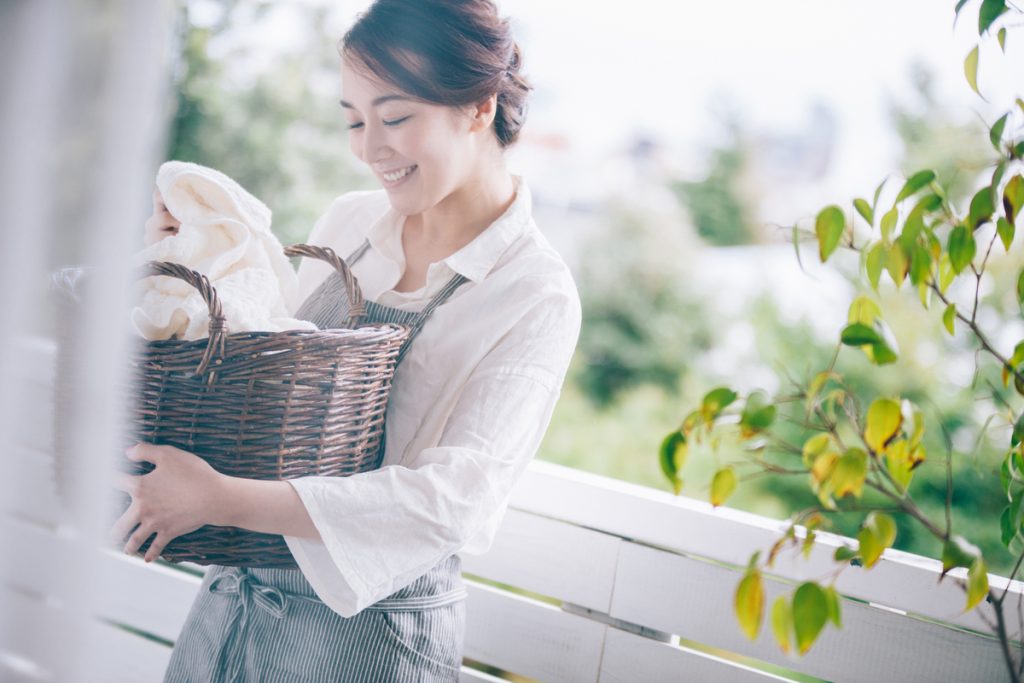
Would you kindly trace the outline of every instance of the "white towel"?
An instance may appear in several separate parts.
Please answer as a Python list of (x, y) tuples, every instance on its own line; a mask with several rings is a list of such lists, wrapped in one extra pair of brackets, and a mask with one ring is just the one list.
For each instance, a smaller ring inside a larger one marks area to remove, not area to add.
[[(156, 182), (168, 210), (181, 224), (177, 234), (162, 239), (138, 252), (132, 260), (138, 267), (151, 259), (180, 264), (206, 275), (217, 292), (223, 308), (229, 332), (260, 331), (280, 331), (290, 329), (317, 330), (315, 324), (291, 316), (297, 308), (298, 284), (296, 271), (284, 254), (281, 243), (270, 230), (271, 210), (223, 173), (194, 163), (169, 161), (160, 166)], [(132, 311), (131, 320), (139, 334), (148, 339), (195, 339), (208, 337), (208, 307), (196, 289), (182, 280), (168, 276), (152, 276), (140, 280), (136, 294), (138, 304)]]

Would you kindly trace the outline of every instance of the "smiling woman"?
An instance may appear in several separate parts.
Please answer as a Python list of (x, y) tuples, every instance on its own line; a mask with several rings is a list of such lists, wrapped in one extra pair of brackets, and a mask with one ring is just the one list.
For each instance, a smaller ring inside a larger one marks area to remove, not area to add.
[[(155, 490), (160, 482), (181, 489), (178, 468), (195, 464), (187, 453), (138, 449), (136, 459), (152, 452), (157, 469), (125, 487), (135, 492), (137, 508), (159, 510), (171, 531), (150, 519), (139, 519), (140, 530), (166, 535), (195, 524), (224, 524), (283, 536), (298, 568), (211, 566), (175, 646), (165, 680), (455, 681), (458, 677), (465, 629), (465, 598), (460, 555), (485, 553), (493, 541), (512, 489), (535, 454), (552, 415), (580, 330), (580, 302), (570, 271), (533, 222), (530, 190), (522, 176), (508, 173), (503, 151), (515, 142), (525, 119), (525, 98), (530, 87), (520, 75), (521, 57), (508, 25), (491, 1), (378, 0), (351, 28), (340, 44), (342, 99), (352, 154), (374, 172), (383, 189), (342, 193), (314, 226), (307, 242), (331, 248), (348, 261), (366, 298), (367, 322), (409, 324), (415, 341), (401, 351), (388, 403), (382, 467), (345, 477), (311, 476), (267, 483), (195, 470), (212, 484), (190, 496)], [(339, 327), (347, 308), (339, 278), (308, 259), (298, 268), (301, 306), (295, 315), (325, 328)]]

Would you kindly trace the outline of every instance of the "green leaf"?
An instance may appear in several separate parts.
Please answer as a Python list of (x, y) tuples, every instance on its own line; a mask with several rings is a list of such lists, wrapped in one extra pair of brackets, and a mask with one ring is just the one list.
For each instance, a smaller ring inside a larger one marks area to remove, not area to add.
[(969, 53), (965, 59), (964, 64), (964, 70), (965, 76), (971, 88), (980, 96), (980, 92), (977, 83), (977, 77), (979, 54), (979, 49), (976, 45)]
[(950, 233), (947, 247), (950, 258), (950, 262), (954, 272), (958, 274), (964, 270), (972, 261), (976, 252), (976, 245), (973, 234), (965, 225), (957, 225)]
[(1007, 220), (1011, 223), (1016, 223), (1016, 219), (1024, 205), (1024, 177), (1017, 175), (1008, 182), (1004, 190), (1003, 205)]
[(1018, 418), (1013, 428), (1011, 436), (1011, 446), (1016, 447), (1024, 440), (1024, 412)]
[(1024, 304), (1024, 270), (1022, 270), (1018, 277), (1017, 284), (1017, 293), (1018, 303)]
[(926, 248), (920, 245), (915, 245), (913, 249), (910, 270), (910, 280), (913, 285), (917, 285), (928, 284), (930, 277), (932, 262), (931, 254)]
[(868, 461), (868, 456), (862, 449), (850, 448), (836, 462), (830, 480), (835, 496), (840, 497), (851, 494), (858, 498), (862, 495), (864, 483), (867, 475)]
[(728, 466), (717, 471), (713, 478), (711, 489), (711, 504), (716, 507), (724, 503), (736, 488), (737, 483), (737, 479), (733, 466)]
[(768, 401), (764, 393), (757, 391), (749, 394), (740, 419), (741, 432), (744, 437), (748, 438), (767, 429), (773, 423), (776, 413), (776, 407)]
[(802, 453), (803, 461), (806, 466), (810, 467), (818, 455), (826, 451), (832, 445), (831, 435), (826, 432), (822, 432), (807, 439), (802, 448)]
[(838, 245), (845, 229), (845, 216), (840, 207), (833, 205), (825, 208), (816, 217), (815, 231), (818, 239), (820, 260), (824, 263), (834, 251)]
[(937, 177), (933, 170), (924, 170), (913, 174), (906, 182), (894, 201), (898, 203), (903, 200), (912, 195), (930, 183)]
[(870, 284), (877, 293), (881, 272), (885, 264), (887, 250), (883, 242), (877, 242), (868, 250), (866, 256), (865, 268)]
[(1012, 152), (1013, 158), (1017, 159), (1021, 159), (1024, 155), (1024, 139), (1014, 145)]
[(852, 201), (854, 206), (857, 211), (867, 223), (869, 226), (873, 225), (873, 212), (871, 207), (865, 199), (857, 198)]
[(859, 323), (870, 326), (881, 316), (881, 310), (878, 304), (868, 296), (864, 295), (858, 295), (851, 304), (848, 310), (848, 323)]
[(957, 4), (955, 8), (955, 14), (959, 14), (959, 13), (962, 8), (966, 3), (969, 0), (958, 0)]
[(1017, 531), (1017, 526), (1013, 523), (1012, 516), (1011, 506), (1008, 505), (1003, 511), (1000, 518), (1001, 540), (1004, 546), (1009, 546), (1012, 540), (1016, 537)]
[(735, 594), (734, 609), (742, 630), (750, 640), (756, 639), (761, 625), (765, 598), (761, 573), (758, 569), (749, 568), (741, 581)]
[(990, 140), (997, 151), (1001, 151), (1001, 141), (1004, 130), (1009, 114), (1010, 113), (1005, 113), (994, 123), (990, 130)]
[(828, 618), (837, 628), (841, 628), (841, 603), (839, 595), (833, 586), (828, 586), (824, 588), (828, 610)]
[(806, 653), (814, 643), (824, 626), (829, 616), (828, 600), (823, 589), (817, 584), (813, 582), (805, 582), (798, 587), (794, 595), (792, 613), (798, 651), (801, 655)]
[(882, 341), (881, 337), (878, 332), (874, 329), (861, 323), (855, 323), (849, 325), (842, 330), (841, 335), (841, 341), (844, 345), (853, 346), (861, 346), (867, 344), (876, 344)]
[(1001, 183), (1009, 164), (1009, 160), (1004, 159), (996, 165), (992, 176), (992, 180), (989, 186), (992, 206), (999, 204), (999, 192)]
[(905, 278), (909, 269), (909, 261), (906, 253), (900, 243), (897, 242), (892, 244), (887, 253), (886, 260), (886, 268), (895, 284), (899, 287)]
[(906, 491), (913, 477), (913, 469), (915, 465), (910, 456), (910, 446), (906, 440), (900, 439), (890, 443), (884, 453), (886, 468), (892, 478), (898, 485), (901, 491)]
[(970, 567), (974, 561), (981, 556), (979, 549), (961, 536), (954, 536), (944, 544), (942, 555), (943, 570), (942, 577), (950, 570), (956, 567)]
[(883, 215), (880, 224), (880, 228), (882, 236), (884, 242), (888, 243), (890, 240), (898, 220), (899, 213), (897, 208), (893, 207)]
[(901, 404), (897, 401), (886, 398), (879, 398), (872, 403), (868, 410), (864, 435), (865, 442), (874, 452), (879, 453), (883, 451), (887, 442), (898, 432), (902, 423), (902, 415)]
[(1003, 51), (1005, 55), (1006, 46), (1006, 39), (1007, 31), (1005, 27), (999, 29), (997, 36), (998, 42), (1002, 51)]
[(834, 554), (834, 560), (838, 562), (847, 562), (857, 556), (857, 550), (849, 546), (842, 545), (837, 548)]
[(659, 460), (663, 474), (668, 478), (672, 485), (675, 494), (679, 495), (682, 489), (683, 481), (679, 474), (685, 461), (687, 453), (687, 446), (686, 437), (678, 430), (671, 433), (662, 441), (659, 451)]
[(985, 33), (989, 28), (1003, 13), (1007, 11), (1005, 0), (983, 0), (979, 12), (979, 36)]
[(943, 323), (950, 336), (954, 336), (955, 332), (954, 324), (956, 313), (956, 305), (952, 303), (946, 307), (942, 317)]
[(704, 397), (702, 401), (702, 411), (705, 421), (711, 423), (723, 410), (737, 399), (737, 393), (726, 387), (719, 387), (708, 392)]
[(979, 555), (971, 565), (968, 571), (968, 578), (967, 582), (968, 590), (966, 610), (971, 610), (983, 600), (988, 593), (989, 587), (986, 564), (983, 558)]
[(940, 292), (945, 293), (949, 286), (956, 277), (957, 273), (953, 269), (948, 252), (943, 252), (940, 257), (939, 262), (939, 288)]
[(997, 223), (997, 232), (1003, 245), (1005, 250), (1008, 252), (1014, 238), (1015, 230), (1015, 226), (1003, 217), (999, 217)]
[(867, 356), (875, 365), (883, 365), (895, 362), (898, 358), (898, 346), (895, 338), (885, 321), (880, 318), (875, 321), (874, 326), (879, 335), (880, 340), (864, 349)]
[(865, 520), (858, 534), (858, 539), (860, 543), (860, 553), (864, 562), (864, 566), (870, 568), (877, 562), (885, 549), (891, 547), (895, 540), (897, 528), (895, 522), (891, 516), (874, 510)]
[(969, 224), (972, 230), (976, 230), (981, 225), (991, 219), (994, 213), (994, 207), (992, 201), (992, 191), (990, 187), (983, 187), (974, 196), (971, 201), (969, 211)]
[(780, 596), (774, 601), (771, 613), (771, 622), (772, 630), (781, 649), (784, 653), (788, 654), (792, 648), (792, 634), (794, 630), (792, 611), (789, 604), (784, 596)]

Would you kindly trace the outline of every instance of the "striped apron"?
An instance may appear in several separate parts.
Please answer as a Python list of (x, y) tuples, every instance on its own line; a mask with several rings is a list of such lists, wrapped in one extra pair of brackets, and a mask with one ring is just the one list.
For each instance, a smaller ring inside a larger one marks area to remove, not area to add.
[[(300, 569), (209, 566), (172, 653), (163, 683), (257, 682), (290, 683), (342, 682), (457, 682), (465, 633), (465, 591), (459, 555), (451, 555), (408, 585), (347, 619), (335, 612), (318, 598)], [(303, 303), (295, 317), (315, 322), (320, 329), (336, 328), (347, 315), (347, 298), (340, 276), (335, 272)], [(443, 303), (467, 279), (456, 274), (421, 312), (409, 312), (366, 301), (366, 322), (410, 324), (412, 332), (399, 353), (400, 360), (434, 309)], [(367, 240), (346, 260), (351, 266), (370, 246)]]

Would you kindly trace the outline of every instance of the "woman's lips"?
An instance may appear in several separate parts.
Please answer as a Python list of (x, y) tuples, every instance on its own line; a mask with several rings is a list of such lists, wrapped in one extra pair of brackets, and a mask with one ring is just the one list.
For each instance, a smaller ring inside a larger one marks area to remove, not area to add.
[(380, 177), (385, 187), (396, 187), (402, 184), (417, 170), (418, 166), (416, 164), (393, 173), (380, 174)]

